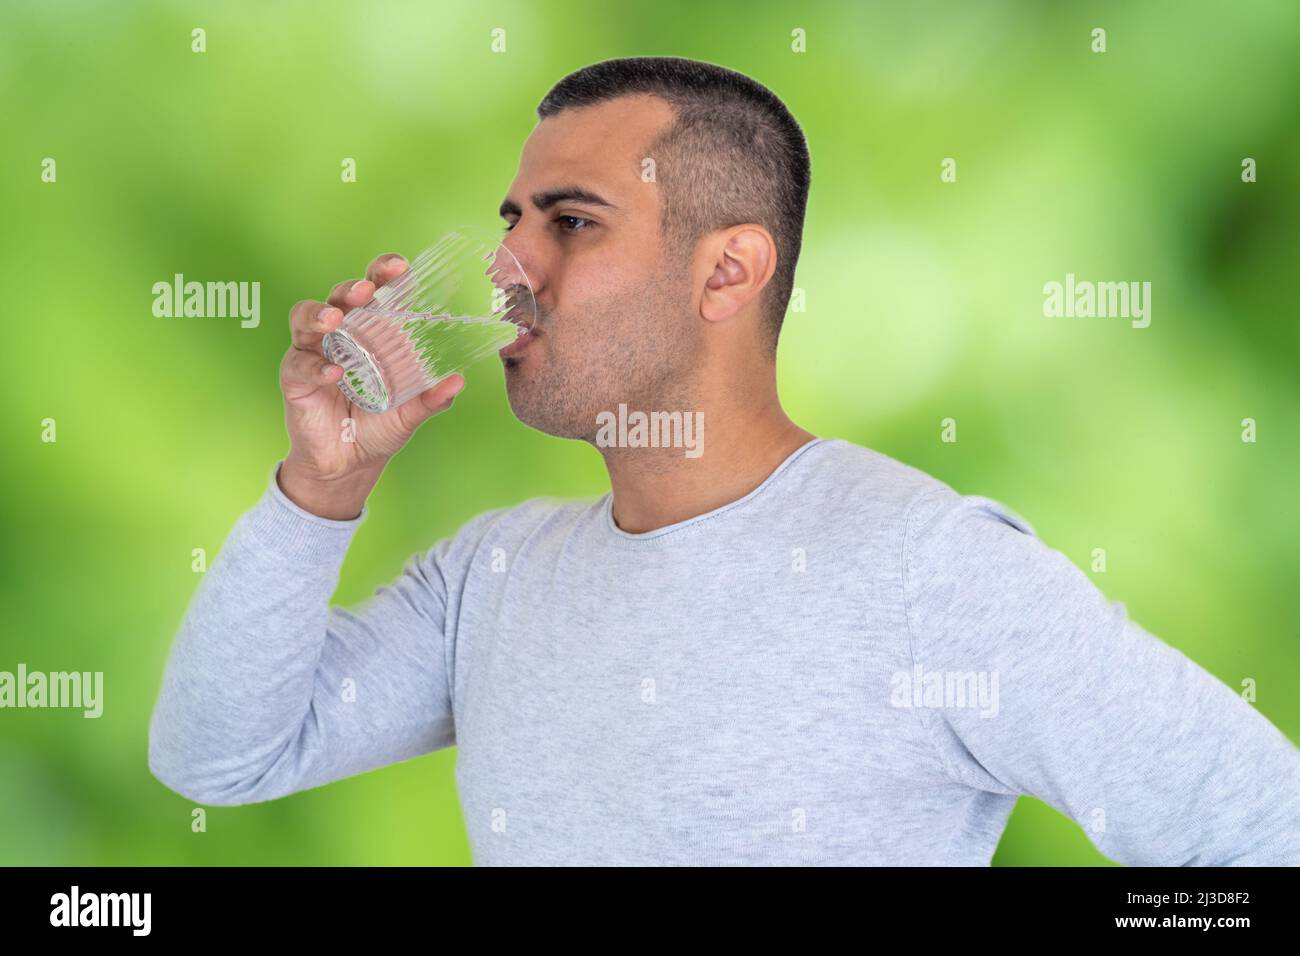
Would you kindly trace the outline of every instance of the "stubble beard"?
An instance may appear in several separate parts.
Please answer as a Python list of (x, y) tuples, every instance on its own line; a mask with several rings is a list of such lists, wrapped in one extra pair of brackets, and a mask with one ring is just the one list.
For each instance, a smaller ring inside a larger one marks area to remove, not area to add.
[(600, 412), (616, 412), (620, 402), (644, 411), (677, 410), (693, 391), (690, 376), (701, 359), (699, 342), (681, 326), (687, 323), (689, 298), (659, 280), (623, 299), (634, 306), (612, 310), (584, 324), (603, 335), (580, 335), (581, 355), (567, 353), (544, 331), (535, 346), (517, 358), (504, 359), (508, 400), (513, 413), (523, 424), (549, 435), (595, 442)]

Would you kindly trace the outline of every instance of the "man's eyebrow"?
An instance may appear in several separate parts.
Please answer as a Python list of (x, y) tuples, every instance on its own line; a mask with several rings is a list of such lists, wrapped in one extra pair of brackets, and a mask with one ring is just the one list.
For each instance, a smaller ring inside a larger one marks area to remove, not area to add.
[[(534, 193), (531, 198), (532, 203), (538, 210), (543, 211), (559, 203), (567, 201), (615, 209), (615, 205), (598, 194), (594, 192), (575, 185), (568, 185)], [(518, 204), (508, 198), (500, 204), (499, 215), (503, 218), (509, 215), (521, 216), (522, 211)]]

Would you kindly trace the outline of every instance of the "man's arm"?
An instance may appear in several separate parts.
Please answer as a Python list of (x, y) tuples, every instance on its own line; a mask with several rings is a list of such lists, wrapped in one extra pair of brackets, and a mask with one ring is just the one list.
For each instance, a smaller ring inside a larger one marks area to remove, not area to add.
[(930, 673), (954, 686), (985, 687), (975, 706), (960, 706), (954, 694), (942, 705), (917, 709), (953, 779), (990, 792), (1028, 794), (1042, 799), (1076, 821), (1102, 854), (1129, 865), (1300, 865), (1300, 751), (1284, 734), (1224, 683), (1131, 620), (1122, 602), (1110, 601), (1065, 555), (1039, 541), (1031, 526), (996, 501), (943, 488), (921, 495), (909, 511), (903, 550), (903, 579), (914, 667), (919, 667), (922, 687)]
[(149, 767), (162, 783), (196, 802), (214, 805), (244, 804), (272, 799), (452, 745), (455, 741), (444, 635), (446, 571), (453, 539), (444, 539), (426, 554), (413, 556), (395, 582), (380, 588), (356, 612), (328, 606), (346, 550), (365, 512), (350, 520), (330, 520), (298, 508), (279, 488), (274, 477), (261, 500), (240, 518), (200, 585), (173, 646), (150, 724)]

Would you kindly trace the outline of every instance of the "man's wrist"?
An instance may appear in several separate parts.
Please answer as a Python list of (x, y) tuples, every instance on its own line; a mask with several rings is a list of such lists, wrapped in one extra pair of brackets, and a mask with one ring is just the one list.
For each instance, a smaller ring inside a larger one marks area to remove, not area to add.
[(360, 516), (369, 494), (377, 482), (381, 470), (370, 470), (338, 479), (320, 480), (303, 474), (289, 459), (282, 463), (277, 471), (276, 480), (281, 492), (298, 507), (316, 516), (334, 520), (353, 520)]

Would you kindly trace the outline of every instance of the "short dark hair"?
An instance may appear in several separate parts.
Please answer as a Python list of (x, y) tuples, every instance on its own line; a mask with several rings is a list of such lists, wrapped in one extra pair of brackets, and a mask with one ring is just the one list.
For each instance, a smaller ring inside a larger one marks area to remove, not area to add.
[(553, 86), (537, 107), (537, 116), (543, 120), (566, 109), (583, 107), (631, 94), (653, 94), (667, 101), (674, 109), (674, 121), (651, 146), (662, 203), (660, 229), (665, 250), (683, 256), (707, 232), (753, 221), (769, 230), (777, 248), (777, 265), (766, 289), (762, 309), (773, 349), (792, 293), (810, 184), (810, 158), (803, 131), (781, 100), (767, 88), (744, 74), (711, 63), (675, 57), (635, 57), (605, 60), (570, 73)]

